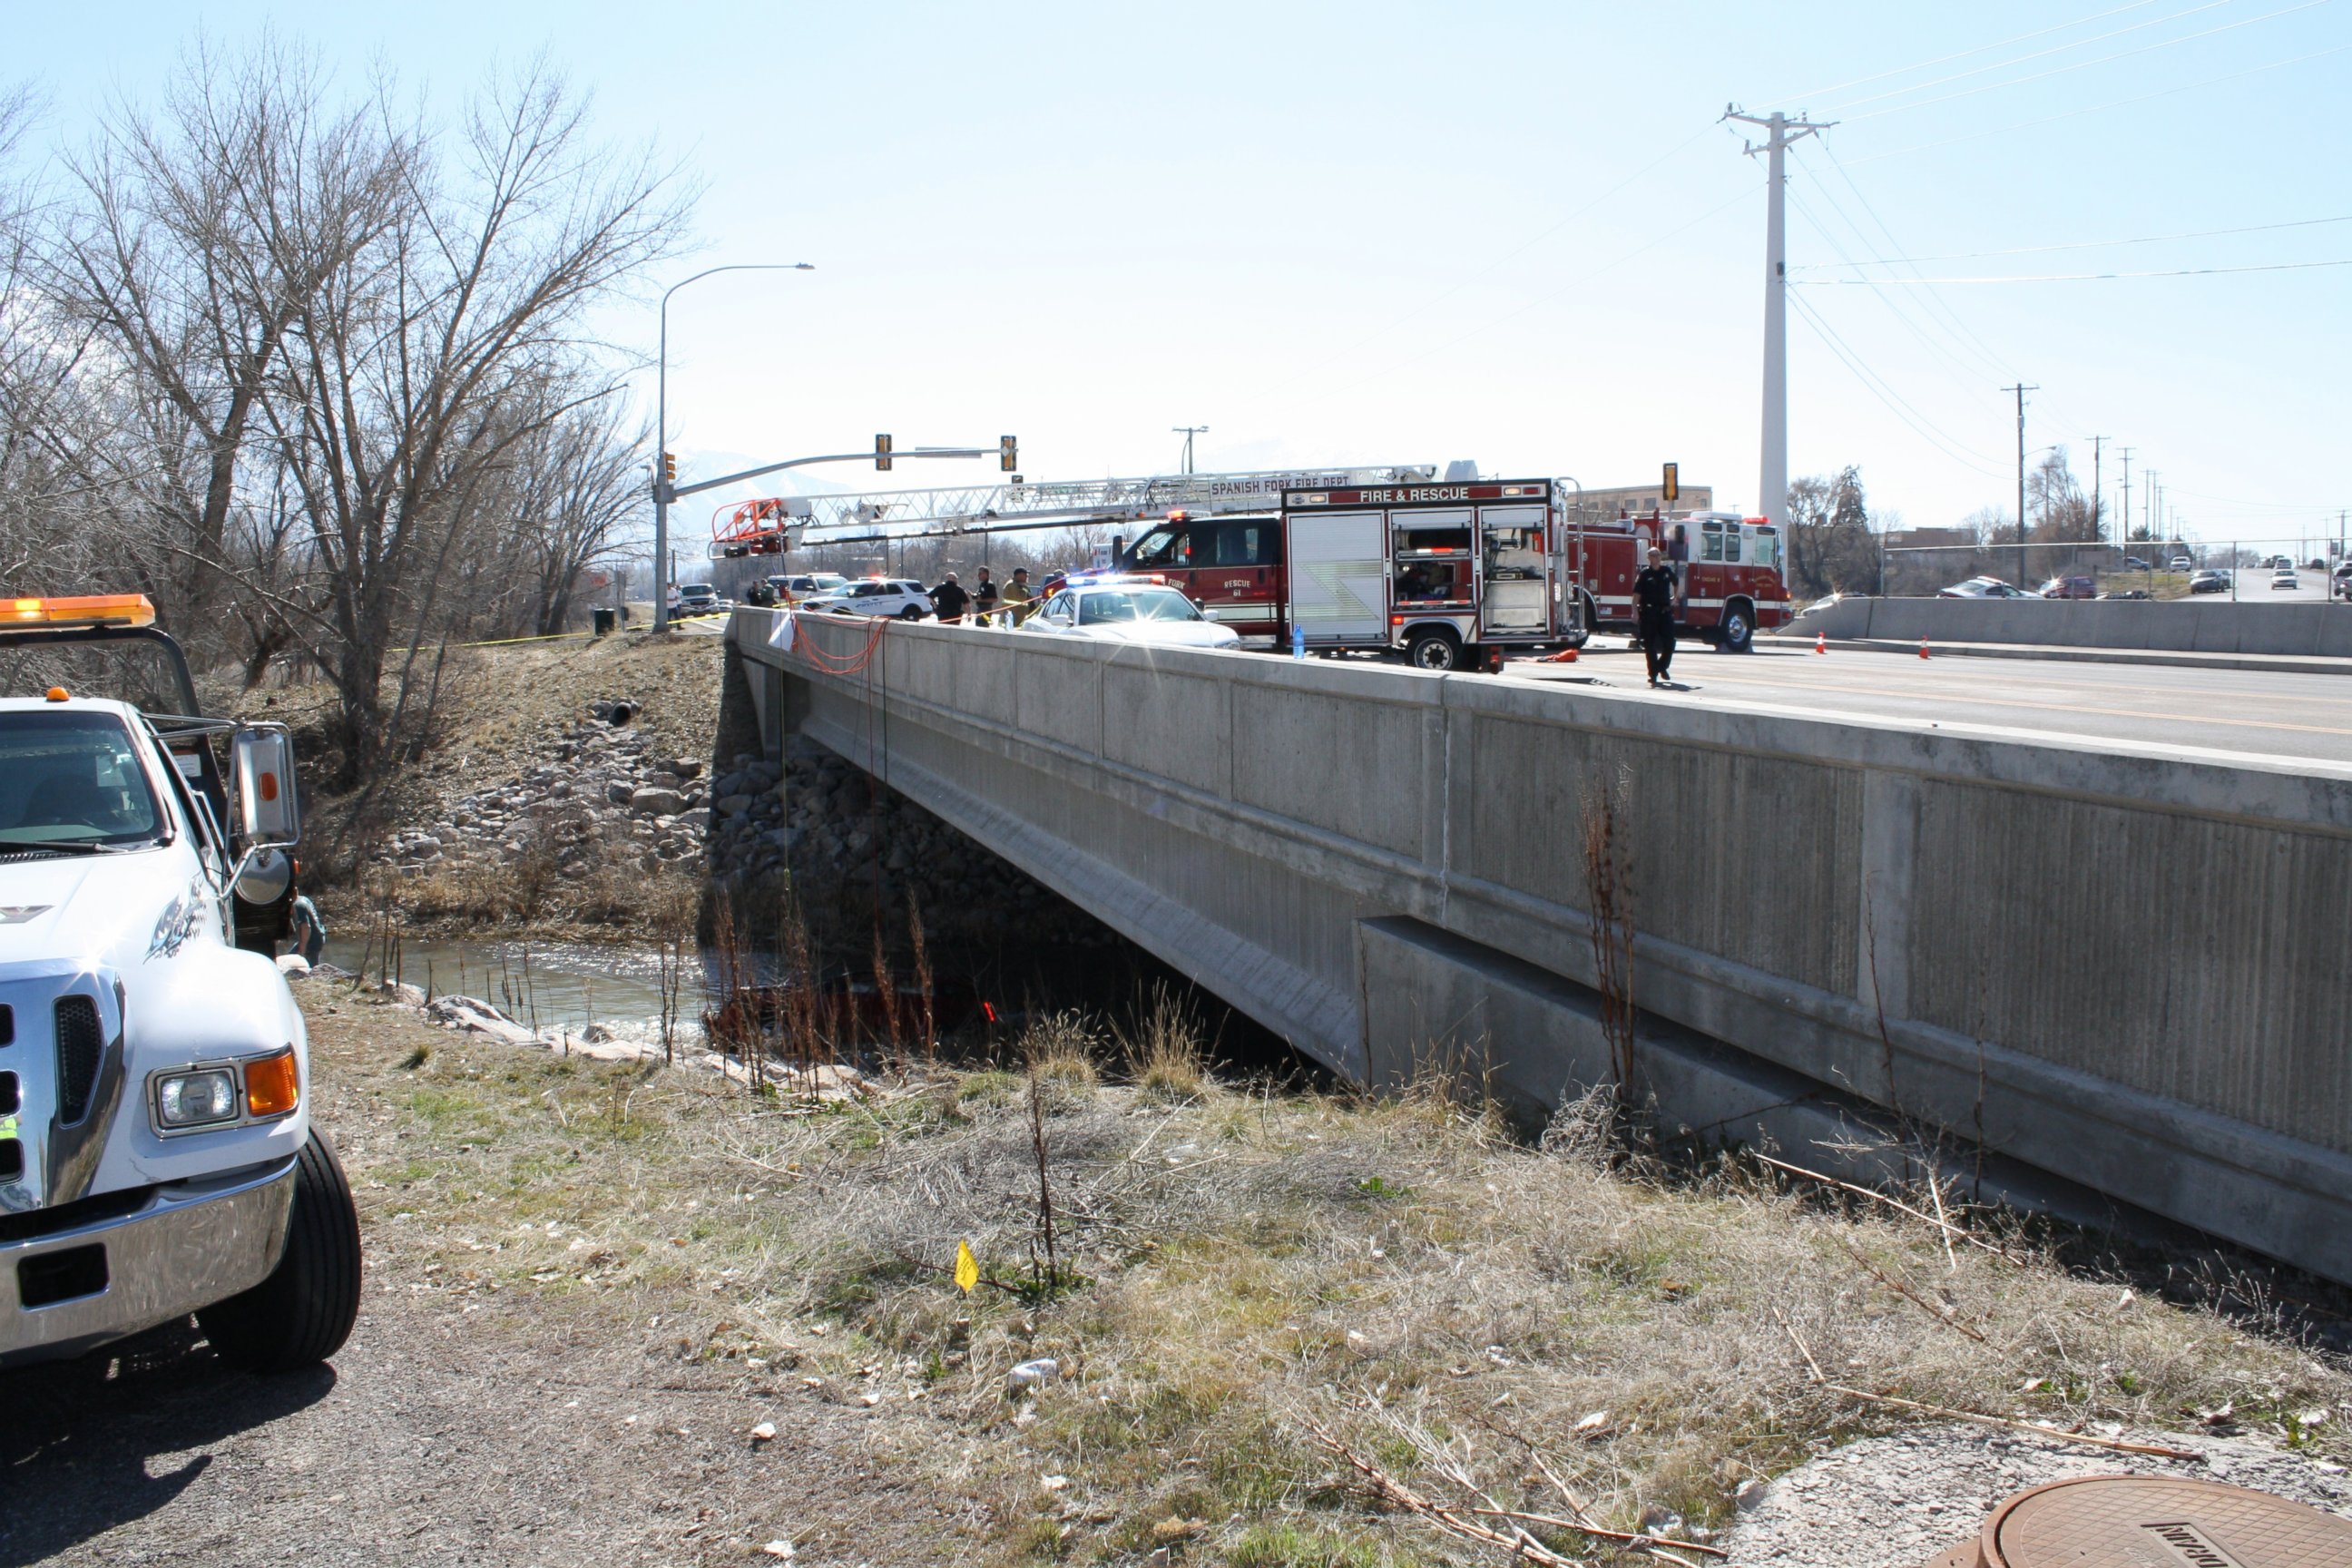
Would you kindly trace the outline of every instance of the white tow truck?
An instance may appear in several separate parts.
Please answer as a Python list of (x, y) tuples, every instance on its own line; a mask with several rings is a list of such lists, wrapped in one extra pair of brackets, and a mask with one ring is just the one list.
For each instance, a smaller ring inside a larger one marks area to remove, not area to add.
[(273, 958), (238, 944), (240, 912), (286, 897), (299, 821), (290, 738), (282, 726), (202, 719), (184, 658), (142, 595), (68, 599), (0, 598), (0, 1366), (72, 1356), (194, 1314), (221, 1359), (259, 1372), (314, 1364), (340, 1350), (356, 1317), (360, 1288), (359, 1230), (349, 1188), (327, 1140), (312, 1127), (305, 1023)]

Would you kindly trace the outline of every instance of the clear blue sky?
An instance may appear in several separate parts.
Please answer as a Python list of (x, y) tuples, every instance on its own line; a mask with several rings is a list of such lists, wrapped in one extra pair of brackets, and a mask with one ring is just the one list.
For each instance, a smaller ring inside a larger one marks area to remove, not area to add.
[[(1020, 436), (1033, 479), (1146, 472), (1174, 466), (1180, 424), (1205, 424), (1201, 467), (1475, 459), (1486, 468), (1637, 483), (1669, 458), (1729, 503), (1756, 503), (1764, 184), (1723, 107), (1807, 109), (1843, 123), (1796, 155), (1789, 229), (1791, 272), (1811, 281), (1856, 274), (1840, 260), (1931, 257), (1906, 275), (1938, 279), (2272, 266), (2352, 258), (2352, 0), (2074, 0), (2062, 4), (1064, 5), (110, 5), (10, 9), (14, 60), (37, 68), (55, 137), (76, 138), (108, 94), (151, 98), (199, 24), (233, 44), (268, 22), (320, 47), (357, 89), (376, 59), (438, 90), (467, 87), (496, 60), (542, 49), (597, 94), (599, 128), (617, 142), (652, 139), (706, 182), (694, 265), (808, 258), (814, 274), (709, 279), (673, 306), (670, 408), (688, 475), (729, 458), (860, 447), (883, 428), (907, 445)], [(2179, 514), (2208, 538), (2295, 535), (2351, 505), (2352, 266), (2097, 281), (1866, 287), (1808, 281), (1790, 317), (1791, 473), (1860, 464), (1874, 501), (1917, 525), (1948, 522), (2013, 494), (2013, 381), (2034, 383), (2029, 444), (2064, 443), (2087, 480), (2095, 434), (2162, 472)], [(605, 331), (652, 350), (648, 306), (611, 312)], [(2305, 226), (2074, 250), (2044, 247), (2288, 224)], [(893, 476), (952, 483), (970, 464)]]

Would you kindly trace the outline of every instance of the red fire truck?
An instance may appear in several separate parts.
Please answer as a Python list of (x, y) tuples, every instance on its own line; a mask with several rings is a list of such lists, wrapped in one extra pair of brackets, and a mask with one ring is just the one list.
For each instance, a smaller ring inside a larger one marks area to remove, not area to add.
[(1287, 646), (1295, 627), (1312, 651), (1400, 650), (1420, 668), (1461, 668), (1502, 655), (1582, 646), (1593, 630), (1633, 627), (1632, 582), (1652, 543), (1664, 549), (1678, 569), (1679, 630), (1731, 651), (1746, 651), (1756, 629), (1785, 624), (1790, 605), (1779, 574), (1779, 533), (1767, 521), (1715, 513), (1574, 523), (1575, 508), (1548, 479), (1285, 489), (1277, 513), (1194, 517), (1179, 508), (1144, 531), (1117, 563), (1121, 570), (1160, 574), (1245, 638)]

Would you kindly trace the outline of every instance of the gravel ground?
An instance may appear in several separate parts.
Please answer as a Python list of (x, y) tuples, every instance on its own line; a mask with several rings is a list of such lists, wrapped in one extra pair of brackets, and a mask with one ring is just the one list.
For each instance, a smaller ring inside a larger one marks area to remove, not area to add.
[[(514, 1310), (446, 1304), (415, 1279), (373, 1279), (355, 1337), (329, 1371), (264, 1380), (226, 1373), (189, 1331), (147, 1337), (117, 1376), (83, 1363), (0, 1376), (0, 1564), (516, 1564), (760, 1563), (767, 1541), (795, 1541), (798, 1563), (938, 1561), (960, 1537), (947, 1501), (892, 1479), (888, 1419), (817, 1402), (796, 1383), (771, 1388), (656, 1356), (628, 1324), (553, 1326)], [(775, 1439), (756, 1444), (748, 1434), (762, 1419), (775, 1423)]]
[(1957, 1424), (1856, 1442), (1784, 1474), (1766, 1488), (1761, 1500), (1722, 1543), (1737, 1564), (1775, 1568), (1920, 1568), (1941, 1552), (1973, 1535), (2000, 1501), (2028, 1488), (2073, 1478), (2128, 1473), (2196, 1477), (2264, 1490), (2352, 1518), (2352, 1479), (2342, 1467), (2243, 1439), (2224, 1439), (2165, 1433), (2125, 1433), (2127, 1438), (2202, 1452), (2204, 1464), (2050, 1445), (2024, 1435)]

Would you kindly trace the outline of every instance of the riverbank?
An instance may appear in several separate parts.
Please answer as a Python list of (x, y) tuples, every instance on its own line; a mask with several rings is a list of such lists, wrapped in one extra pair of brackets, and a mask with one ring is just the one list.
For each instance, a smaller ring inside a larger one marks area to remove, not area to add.
[[(290, 1542), (320, 1562), (744, 1563), (782, 1542), (801, 1564), (1184, 1561), (1295, 1568), (1468, 1561), (1478, 1553), (1392, 1500), (1320, 1435), (1431, 1501), (1563, 1518), (1572, 1491), (1595, 1526), (1724, 1547), (1748, 1517), (1784, 1531), (1812, 1492), (1777, 1479), (1859, 1438), (1946, 1443), (1950, 1424), (1885, 1398), (2044, 1424), (2051, 1435), (2004, 1434), (2027, 1453), (2100, 1455), (2063, 1435), (2204, 1443), (2221, 1431), (2293, 1468), (2318, 1498), (2351, 1457), (2352, 1377), (2260, 1315), (2170, 1300), (1963, 1210), (1954, 1234), (1874, 1202), (1768, 1183), (1755, 1168), (1644, 1175), (1587, 1121), (1563, 1120), (1544, 1147), (1506, 1139), (1478, 1108), (1429, 1090), (1385, 1101), (1201, 1077), (1197, 1034), (1173, 1015), (1130, 1024), (1126, 1046), (1082, 1022), (1042, 1019), (990, 1067), (903, 1063), (857, 1096), (814, 1101), (657, 1066), (598, 1063), (444, 1030), (332, 988), (307, 989), (321, 1123), (338, 1138), (360, 1202), (370, 1281), (358, 1339), (318, 1387), (261, 1396), (187, 1343), (142, 1349), (57, 1437), (41, 1383), (9, 1461), (45, 1507), (0, 1522), (0, 1545), (80, 1563), (172, 1552), (229, 1564), (278, 1561)], [(1609, 1537), (1537, 1522), (1537, 1537), (1589, 1563), (1616, 1561)], [(156, 1451), (149, 1395), (211, 1413)], [(952, 1279), (959, 1242), (971, 1245), (981, 1276), (968, 1297)], [(1843, 1563), (1907, 1565), (1855, 1540)]]

